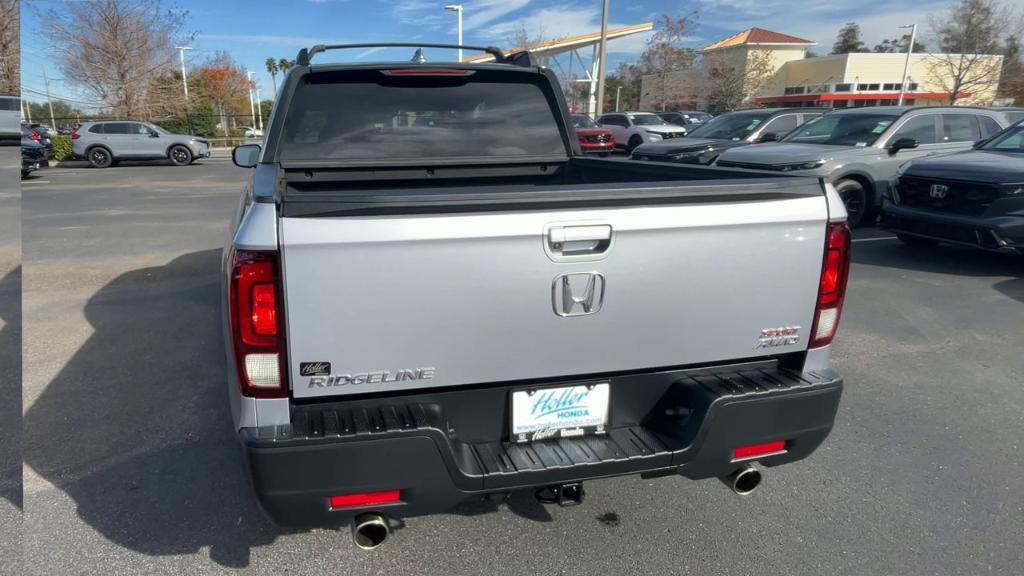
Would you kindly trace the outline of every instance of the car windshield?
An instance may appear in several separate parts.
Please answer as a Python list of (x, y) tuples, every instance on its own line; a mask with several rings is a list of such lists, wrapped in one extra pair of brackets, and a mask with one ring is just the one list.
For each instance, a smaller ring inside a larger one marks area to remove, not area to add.
[(645, 126), (656, 125), (668, 125), (668, 123), (660, 117), (654, 114), (634, 114), (629, 116), (629, 117), (635, 125)]
[(1024, 123), (1019, 123), (1008, 129), (988, 142), (982, 145), (980, 149), (992, 150), (996, 150), (1004, 152), (1024, 153)]
[(577, 128), (598, 128), (601, 126), (588, 116), (584, 115), (573, 115), (572, 117), (574, 126)]
[(889, 114), (877, 114), (861, 113), (853, 114), (831, 113), (808, 122), (782, 139), (783, 142), (862, 147), (873, 144), (899, 116)]
[(742, 140), (749, 136), (773, 112), (767, 111), (762, 113), (727, 114), (713, 118), (690, 132), (689, 137), (731, 140)]

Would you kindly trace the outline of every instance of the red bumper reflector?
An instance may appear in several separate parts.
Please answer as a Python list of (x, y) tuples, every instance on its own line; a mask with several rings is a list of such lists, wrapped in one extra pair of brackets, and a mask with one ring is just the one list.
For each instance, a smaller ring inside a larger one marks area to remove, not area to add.
[(387, 491), (372, 492), (337, 495), (330, 497), (330, 505), (331, 509), (351, 507), (375, 505), (398, 502), (400, 495), (400, 490), (389, 490)]
[(745, 446), (734, 449), (733, 459), (736, 460), (776, 453), (785, 451), (786, 442), (783, 440), (765, 443)]

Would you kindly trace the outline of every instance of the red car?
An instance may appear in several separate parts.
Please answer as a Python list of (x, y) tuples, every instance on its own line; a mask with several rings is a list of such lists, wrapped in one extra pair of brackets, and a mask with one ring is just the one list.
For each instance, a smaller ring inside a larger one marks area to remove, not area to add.
[(572, 114), (573, 123), (578, 137), (581, 148), (584, 153), (598, 153), (603, 156), (610, 154), (615, 149), (615, 140), (611, 131), (602, 127), (591, 118), (584, 114)]

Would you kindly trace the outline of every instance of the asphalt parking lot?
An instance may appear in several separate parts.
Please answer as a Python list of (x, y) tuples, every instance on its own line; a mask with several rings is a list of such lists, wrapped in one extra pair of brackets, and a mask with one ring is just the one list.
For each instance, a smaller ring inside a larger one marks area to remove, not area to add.
[(505, 505), (468, 505), (449, 515), (409, 519), (384, 547), (369, 553), (353, 548), (347, 529), (283, 532), (264, 521), (249, 491), (227, 409), (220, 328), (219, 257), (245, 172), (221, 157), (192, 166), (128, 165), (112, 169), (50, 168), (23, 182), (24, 302), (24, 573), (33, 574), (461, 574), (944, 575), (1019, 574), (1024, 537), (1023, 457), (1024, 393), (1024, 258), (945, 247), (922, 251), (909, 249), (879, 230), (856, 230), (850, 289), (833, 361), (847, 383), (834, 433), (819, 452), (802, 463), (768, 471), (765, 488), (743, 500), (717, 482), (629, 477), (589, 483), (587, 502), (575, 508), (545, 507), (522, 495)]

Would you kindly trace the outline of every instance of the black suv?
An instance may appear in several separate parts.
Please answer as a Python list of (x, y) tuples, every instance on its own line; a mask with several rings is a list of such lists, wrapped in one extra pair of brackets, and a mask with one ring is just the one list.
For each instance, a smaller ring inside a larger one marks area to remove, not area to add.
[(884, 199), (881, 223), (883, 227), (896, 233), (899, 238), (910, 245), (927, 246), (945, 242), (998, 251), (1014, 251), (1024, 255), (1024, 121), (1018, 123), (979, 143), (970, 151), (919, 158), (904, 164), (890, 187), (892, 193)]

